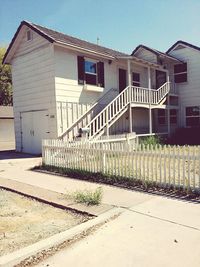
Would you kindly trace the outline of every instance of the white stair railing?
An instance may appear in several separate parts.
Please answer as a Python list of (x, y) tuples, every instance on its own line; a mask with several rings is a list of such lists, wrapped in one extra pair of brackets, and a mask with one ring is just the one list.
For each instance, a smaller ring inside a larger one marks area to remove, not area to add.
[(131, 97), (130, 102), (137, 103), (150, 104), (156, 105), (160, 103), (163, 99), (169, 92), (170, 88), (170, 83), (168, 82), (164, 83), (159, 89), (151, 89), (139, 87), (132, 86), (131, 89)]
[(107, 97), (108, 97), (108, 93), (109, 94), (117, 89), (112, 88), (106, 93), (96, 102), (83, 114), (62, 134), (59, 138), (60, 139), (65, 139), (65, 138), (69, 140), (70, 138), (73, 139), (78, 133), (79, 129), (83, 127), (89, 123), (93, 116), (95, 116), (98, 111), (98, 105), (101, 105), (101, 101)]
[(103, 132), (111, 126), (113, 122), (123, 114), (127, 107), (131, 103), (139, 103), (157, 105), (164, 99), (169, 92), (170, 89), (168, 81), (157, 90), (154, 89), (150, 90), (146, 88), (136, 87), (135, 86), (127, 87), (112, 101), (93, 119), (90, 122), (85, 128), (89, 128), (89, 140), (90, 140), (99, 134), (103, 134)]
[[(128, 86), (107, 105), (98, 115), (91, 119), (91, 117), (94, 112), (94, 108), (97, 106), (98, 102), (96, 103), (85, 113), (75, 122), (70, 126), (60, 138), (69, 137), (70, 133), (73, 136), (78, 133), (78, 129), (82, 127), (89, 128), (89, 140), (95, 137), (99, 134), (103, 134), (106, 128), (107, 129), (126, 111), (127, 107), (130, 103), (136, 103), (157, 105), (164, 99), (169, 92), (170, 88), (168, 81), (157, 90), (133, 86)], [(88, 117), (90, 117), (90, 121), (86, 121)]]
[(96, 135), (102, 131), (107, 127), (109, 127), (110, 122), (117, 116), (118, 117), (127, 106), (130, 102), (130, 88), (132, 88), (128, 86), (113, 100), (87, 125), (86, 128), (89, 128), (89, 139), (93, 138)]

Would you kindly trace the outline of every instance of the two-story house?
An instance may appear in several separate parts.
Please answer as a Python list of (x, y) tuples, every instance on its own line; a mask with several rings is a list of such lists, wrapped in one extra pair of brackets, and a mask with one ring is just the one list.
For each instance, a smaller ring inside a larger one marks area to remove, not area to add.
[(16, 150), (36, 154), (41, 153), (41, 140), (45, 138), (62, 138), (70, 140), (77, 136), (79, 129), (83, 127), (89, 129), (89, 140), (97, 139), (102, 135), (116, 134), (129, 132), (144, 133), (166, 133), (171, 134), (177, 127), (192, 127), (200, 124), (200, 88), (199, 83), (200, 63), (200, 48), (180, 40), (165, 53), (140, 45), (130, 55), (78, 39), (26, 21), (22, 21), (9, 46), (3, 62), (12, 65), (13, 94), (15, 126)]

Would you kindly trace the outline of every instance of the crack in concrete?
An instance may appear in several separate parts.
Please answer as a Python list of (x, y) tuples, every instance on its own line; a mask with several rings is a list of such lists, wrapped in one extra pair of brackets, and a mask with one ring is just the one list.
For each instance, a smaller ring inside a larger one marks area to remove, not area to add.
[(128, 211), (132, 211), (131, 212), (139, 214), (145, 216), (156, 219), (162, 221), (163, 221), (177, 225), (188, 228), (198, 231), (200, 231), (200, 229), (196, 227), (191, 226), (183, 224), (170, 220), (162, 218), (156, 216), (141, 212), (137, 211), (127, 207), (121, 206), (117, 206), (115, 207), (119, 207)]

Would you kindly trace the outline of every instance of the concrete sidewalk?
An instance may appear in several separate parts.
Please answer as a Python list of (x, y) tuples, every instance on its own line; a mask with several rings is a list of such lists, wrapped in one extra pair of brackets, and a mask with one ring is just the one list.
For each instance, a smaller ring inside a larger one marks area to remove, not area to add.
[[(134, 267), (181, 266), (187, 267), (191, 266), (195, 267), (200, 266), (200, 207), (198, 203), (195, 203), (161, 197), (114, 187), (106, 185), (101, 185), (104, 193), (103, 200), (103, 204), (123, 207), (125, 212), (119, 217), (101, 227), (98, 231), (67, 248), (62, 250), (43, 262), (36, 266), (61, 266), (117, 266)], [(61, 193), (71, 192), (76, 190), (98, 188), (98, 184), (47, 174), (32, 172), (27, 169), (39, 163), (40, 158), (32, 159), (0, 160), (0, 180), (10, 179), (9, 182), (15, 181)]]

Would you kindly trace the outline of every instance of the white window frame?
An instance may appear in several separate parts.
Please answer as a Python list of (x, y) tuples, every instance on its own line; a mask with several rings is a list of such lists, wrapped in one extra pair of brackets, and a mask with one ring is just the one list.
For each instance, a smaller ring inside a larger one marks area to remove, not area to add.
[[(187, 118), (199, 118), (200, 121), (200, 106), (196, 105), (194, 106), (186, 106), (185, 109), (185, 126), (188, 128), (197, 127), (200, 125), (194, 126), (187, 125)], [(189, 108), (194, 108), (197, 107), (199, 108), (199, 115), (187, 115), (186, 109)]]
[(84, 66), (86, 61), (91, 62), (95, 64), (96, 64), (96, 73), (93, 73), (85, 71), (86, 74), (94, 75), (97, 76), (97, 65), (98, 61), (90, 58), (84, 58)]
[[(187, 65), (187, 71), (176, 73), (174, 73), (174, 83), (177, 84), (182, 83), (180, 84), (184, 83), (187, 83), (188, 81), (188, 64), (189, 63), (185, 62)], [(175, 82), (175, 77), (179, 75), (181, 75), (182, 74), (186, 74), (187, 76), (187, 81), (179, 82), (180, 83)], [(179, 64), (178, 63), (178, 65), (179, 65)], [(181, 65), (181, 64), (180, 63), (180, 65)]]
[[(140, 80), (141, 74), (138, 72), (134, 72), (133, 70), (132, 75), (132, 85), (136, 87), (140, 87)], [(133, 79), (133, 73), (140, 75), (139, 76), (139, 82), (134, 80)], [(135, 86), (137, 85), (133, 85), (133, 83), (137, 83), (139, 85)]]

